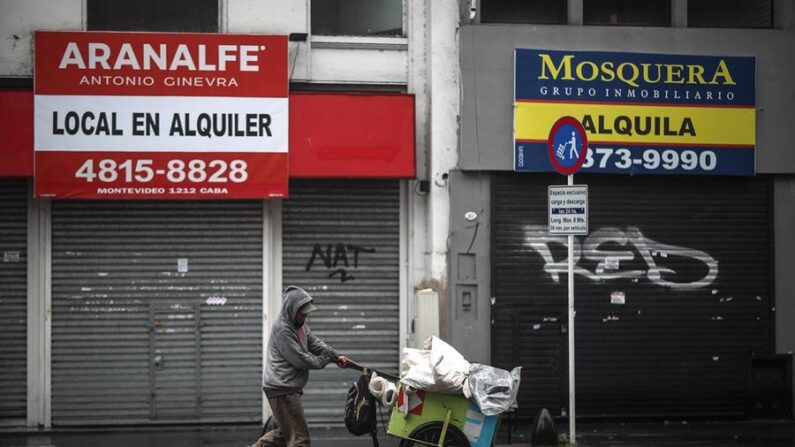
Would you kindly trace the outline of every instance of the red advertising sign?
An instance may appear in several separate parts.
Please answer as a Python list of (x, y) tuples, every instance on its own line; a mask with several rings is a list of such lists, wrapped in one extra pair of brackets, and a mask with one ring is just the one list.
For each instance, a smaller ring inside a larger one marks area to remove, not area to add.
[(34, 119), (35, 197), (54, 198), (151, 199), (209, 199), (286, 197), (288, 180), (288, 108), (287, 36), (90, 32), (35, 32)]
[(413, 178), (415, 174), (415, 159), (414, 96), (404, 94), (384, 94), (295, 92), (290, 95), (291, 128), (290, 176), (308, 178)]
[(13, 177), (28, 177), (33, 175), (33, 96), (31, 90), (17, 89), (2, 89), (0, 93), (0, 134), (4, 140), (0, 146), (0, 177), (8, 176)]

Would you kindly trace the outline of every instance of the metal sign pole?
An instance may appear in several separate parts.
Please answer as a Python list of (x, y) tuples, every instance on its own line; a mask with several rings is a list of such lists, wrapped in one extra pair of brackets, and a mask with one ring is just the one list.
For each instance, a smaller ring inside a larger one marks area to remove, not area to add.
[(574, 187), (574, 173), (581, 168), (587, 156), (588, 150), (587, 135), (582, 123), (572, 116), (565, 116), (558, 119), (551, 128), (547, 143), (547, 152), (550, 164), (559, 173), (567, 176), (568, 187), (548, 187), (549, 219), (549, 234), (566, 234), (568, 238), (568, 348), (569, 396), (569, 444), (576, 444), (575, 376), (574, 339), (575, 322), (574, 299), (574, 234), (588, 234), (587, 226), (588, 222), (587, 211), (588, 207), (587, 184), (580, 187)]
[[(570, 233), (568, 236), (568, 346), (569, 378), (569, 440), (570, 444), (576, 444), (575, 419), (575, 381), (574, 334), (574, 253), (574, 236)], [(568, 186), (573, 186), (573, 174), (567, 176), (568, 178)]]

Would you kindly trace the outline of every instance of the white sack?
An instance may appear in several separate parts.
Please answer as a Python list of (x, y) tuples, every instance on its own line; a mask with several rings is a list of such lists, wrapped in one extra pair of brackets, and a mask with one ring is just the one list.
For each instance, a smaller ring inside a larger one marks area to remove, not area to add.
[(416, 389), (453, 394), (460, 394), (470, 369), (470, 363), (457, 351), (453, 347), (433, 335), (425, 341), (423, 350), (405, 348), (403, 352), (403, 383)]
[(404, 348), (401, 366), (402, 376), (403, 383), (417, 389), (425, 389), (434, 385), (433, 373), (430, 364), (430, 351), (426, 351), (412, 348)]

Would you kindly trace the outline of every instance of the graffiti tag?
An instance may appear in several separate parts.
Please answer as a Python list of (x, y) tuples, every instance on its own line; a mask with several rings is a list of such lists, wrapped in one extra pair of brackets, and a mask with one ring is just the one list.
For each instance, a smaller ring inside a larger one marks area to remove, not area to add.
[(331, 271), (327, 277), (332, 278), (339, 275), (341, 283), (355, 279), (354, 275), (349, 274), (347, 269), (350, 267), (349, 258), (349, 254), (352, 254), (353, 260), (353, 268), (358, 268), (359, 253), (374, 253), (376, 248), (369, 248), (351, 244), (333, 244), (329, 243), (324, 246), (320, 244), (314, 244), (310, 258), (305, 268), (306, 271), (310, 271), (314, 264), (316, 259), (320, 259), (325, 267)]
[[(636, 227), (628, 227), (626, 231), (613, 227), (604, 227), (592, 233), (582, 241), (575, 238), (574, 251), (575, 273), (596, 282), (625, 278), (633, 279), (645, 277), (652, 283), (664, 287), (680, 290), (693, 290), (711, 285), (718, 275), (718, 262), (708, 254), (700, 250), (661, 243), (648, 238)], [(546, 226), (530, 225), (524, 228), (526, 244), (540, 255), (545, 261), (544, 270), (556, 283), (560, 282), (560, 274), (568, 273), (568, 258), (556, 262), (553, 256), (551, 246), (556, 243), (565, 248), (567, 241), (567, 236), (549, 236)], [(706, 273), (700, 278), (690, 281), (675, 281), (678, 272), (660, 264), (655, 259), (666, 259), (675, 257), (691, 259), (706, 266)], [(634, 267), (639, 266), (635, 253), (639, 254), (641, 265), (645, 265), (645, 269), (633, 268), (622, 271), (621, 266), (629, 263)], [(597, 263), (592, 271), (578, 264), (583, 259)], [(604, 250), (606, 244), (635, 249), (634, 250)]]

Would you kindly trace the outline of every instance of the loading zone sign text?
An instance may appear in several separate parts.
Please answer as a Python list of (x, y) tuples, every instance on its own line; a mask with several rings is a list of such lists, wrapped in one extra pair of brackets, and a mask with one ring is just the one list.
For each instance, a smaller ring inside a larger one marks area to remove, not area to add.
[(576, 185), (574, 186), (548, 186), (549, 227), (548, 228), (549, 234), (558, 235), (588, 235), (588, 189), (587, 185)]

